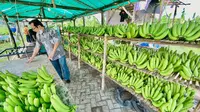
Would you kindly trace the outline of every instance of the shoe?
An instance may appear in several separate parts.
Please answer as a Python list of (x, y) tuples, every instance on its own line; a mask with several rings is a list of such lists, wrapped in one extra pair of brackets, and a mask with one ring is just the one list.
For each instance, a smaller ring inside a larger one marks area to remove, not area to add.
[(72, 82), (69, 80), (64, 81), (67, 83), (68, 83)]

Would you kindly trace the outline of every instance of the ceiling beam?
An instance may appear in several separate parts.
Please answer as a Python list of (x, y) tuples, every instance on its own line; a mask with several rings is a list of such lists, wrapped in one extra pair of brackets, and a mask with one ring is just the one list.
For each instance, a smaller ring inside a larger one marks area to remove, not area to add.
[[(35, 17), (23, 16), (18, 16), (18, 17), (18, 18), (24, 19), (23, 18), (25, 19), (31, 18), (35, 19), (40, 17)], [(46, 18), (41, 18), (43, 19), (56, 20), (63, 20), (65, 18), (54, 18), (44, 17)], [(17, 17), (17, 16), (7, 16), (7, 17), (12, 18), (17, 18)]]
[[(49, 7), (53, 8), (53, 4), (51, 4), (40, 2), (32, 2), (20, 1), (16, 1), (17, 4), (25, 5), (34, 6), (38, 6)], [(92, 9), (83, 8), (77, 7), (68, 6), (56, 5), (56, 8), (64, 9), (69, 10), (73, 10), (88, 11), (92, 11)], [(11, 3), (15, 4), (15, 0), (5, 0), (1, 1), (3, 0), (0, 0), (0, 3), (10, 3), (10, 1), (12, 2)]]

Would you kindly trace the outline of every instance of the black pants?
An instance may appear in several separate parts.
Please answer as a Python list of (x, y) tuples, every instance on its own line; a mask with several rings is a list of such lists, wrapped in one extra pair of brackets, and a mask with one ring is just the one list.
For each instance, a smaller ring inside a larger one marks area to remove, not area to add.
[(29, 35), (26, 35), (26, 38), (27, 42), (31, 42), (31, 39)]

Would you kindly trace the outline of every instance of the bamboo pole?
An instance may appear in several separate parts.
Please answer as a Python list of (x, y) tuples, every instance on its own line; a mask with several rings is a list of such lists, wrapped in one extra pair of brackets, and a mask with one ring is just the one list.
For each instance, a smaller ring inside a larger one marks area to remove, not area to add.
[(107, 36), (105, 36), (104, 41), (104, 50), (103, 63), (102, 76), (102, 91), (104, 91), (105, 87), (105, 81), (106, 67), (107, 53), (107, 43), (108, 41)]

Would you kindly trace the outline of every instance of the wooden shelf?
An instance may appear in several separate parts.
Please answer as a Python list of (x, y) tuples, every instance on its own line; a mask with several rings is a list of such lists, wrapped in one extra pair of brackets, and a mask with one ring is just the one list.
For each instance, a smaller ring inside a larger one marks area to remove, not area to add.
[(103, 39), (104, 39), (104, 36), (91, 35), (85, 34), (78, 34), (81, 36), (85, 36), (95, 38), (93, 37), (97, 37)]
[(125, 86), (124, 86), (115, 80), (111, 78), (107, 75), (105, 75), (106, 77), (107, 78), (111, 80), (123, 88), (129, 92), (133, 95), (137, 97), (138, 99), (139, 100), (145, 103), (145, 104), (156, 112), (159, 112), (159, 109), (152, 105), (152, 103), (148, 100), (144, 99), (144, 97), (140, 94), (135, 93), (134, 90), (131, 89)]
[[(194, 42), (179, 41), (163, 40), (155, 40), (151, 39), (139, 38), (130, 38), (132, 39), (124, 38), (120, 38), (107, 36), (108, 40), (117, 40), (121, 41), (134, 42), (147, 42), (155, 44), (167, 45), (180, 46), (191, 47), (196, 48), (200, 48), (200, 41)], [(89, 35), (85, 34), (79, 34), (82, 36), (87, 36), (92, 37), (90, 36), (94, 37), (95, 36), (100, 38), (104, 38), (104, 36)]]
[[(139, 69), (135, 66), (132, 66), (126, 63), (122, 63), (118, 61), (107, 60), (123, 66), (128, 67), (140, 72), (151, 75), (158, 78), (166, 80), (170, 82), (174, 82), (178, 83), (183, 86), (188, 87), (189, 87), (193, 88), (196, 92), (196, 94), (195, 99), (196, 99), (200, 100), (200, 89), (199, 82), (196, 81), (196, 82), (186, 81), (188, 80), (182, 80), (181, 76), (178, 74), (172, 74), (172, 76), (166, 77), (163, 76), (156, 72), (152, 72), (148, 70), (144, 69)], [(197, 86), (196, 84), (197, 83)]]

